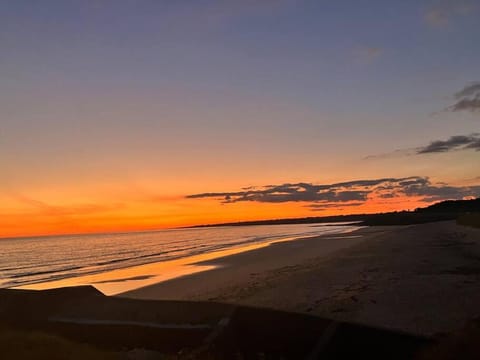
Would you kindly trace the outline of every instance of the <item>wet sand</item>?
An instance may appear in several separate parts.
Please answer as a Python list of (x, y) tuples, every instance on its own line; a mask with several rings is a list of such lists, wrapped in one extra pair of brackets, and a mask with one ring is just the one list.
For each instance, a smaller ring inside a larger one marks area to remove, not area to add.
[(334, 319), (428, 335), (460, 329), (465, 323), (480, 314), (480, 230), (456, 225), (451, 221), (418, 225), (366, 228), (347, 235), (326, 236), (273, 244), (264, 248), (208, 261), (208, 264), (221, 265), (218, 268), (156, 284), (122, 294), (119, 296), (145, 299), (205, 300), (271, 308), (312, 314)]

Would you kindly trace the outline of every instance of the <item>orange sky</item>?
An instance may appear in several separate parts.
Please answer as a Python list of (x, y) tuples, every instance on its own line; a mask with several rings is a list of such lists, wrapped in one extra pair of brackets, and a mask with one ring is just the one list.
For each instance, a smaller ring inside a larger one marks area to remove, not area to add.
[[(68, 165), (57, 167), (52, 163), (44, 167), (44, 171), (34, 168), (17, 167), (18, 171), (12, 171), (0, 191), (0, 237), (120, 231), (132, 231), (235, 221), (378, 212), (409, 209), (429, 205), (421, 200), (426, 196), (404, 195), (396, 189), (394, 198), (379, 198), (377, 193), (369, 193), (366, 201), (354, 206), (348, 206), (348, 201), (329, 205), (316, 211), (308, 206), (316, 203), (309, 201), (289, 201), (278, 203), (247, 201), (223, 204), (222, 197), (187, 199), (187, 195), (208, 192), (236, 192), (246, 187), (273, 184), (308, 182), (314, 184), (326, 184), (363, 179), (378, 179), (386, 176), (403, 177), (418, 173), (436, 174), (436, 178), (431, 178), (427, 190), (433, 190), (445, 181), (459, 189), (475, 186), (479, 182), (474, 168), (458, 159), (474, 161), (476, 153), (458, 153), (419, 157), (413, 163), (411, 157), (405, 157), (365, 160), (349, 155), (337, 155), (337, 163), (328, 163), (332, 158), (326, 157), (320, 168), (325, 175), (321, 181), (313, 179), (307, 173), (316, 166), (306, 158), (303, 163), (290, 162), (265, 164), (262, 171), (257, 163), (250, 166), (230, 163), (226, 161), (203, 160), (204, 171), (193, 162), (185, 162), (183, 168), (175, 161), (163, 161), (161, 169), (156, 168), (153, 162), (136, 164), (128, 160), (123, 164), (91, 169), (86, 163), (78, 162), (73, 173)], [(442, 165), (449, 163), (448, 173)]]
[(220, 204), (217, 200), (203, 199), (185, 199), (181, 197), (166, 199), (131, 199), (127, 202), (119, 200), (95, 205), (78, 202), (61, 201), (47, 205), (43, 203), (29, 199), (17, 197), (13, 202), (11, 198), (11, 208), (4, 200), (3, 205), (5, 210), (0, 219), (1, 237), (79, 233), (87, 233), (121, 231), (136, 231), (202, 224), (264, 219), (287, 218), (310, 216), (323, 216), (354, 213), (366, 213), (406, 209), (413, 209), (424, 204), (417, 198), (371, 199), (361, 206), (332, 208), (321, 211), (312, 211), (305, 207), (304, 203), (293, 202), (277, 204), (242, 202), (231, 204)]

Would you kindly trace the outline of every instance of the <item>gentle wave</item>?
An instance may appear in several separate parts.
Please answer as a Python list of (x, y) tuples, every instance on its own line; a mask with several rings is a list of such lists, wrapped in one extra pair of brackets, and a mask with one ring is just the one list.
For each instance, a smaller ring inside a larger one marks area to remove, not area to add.
[(317, 224), (315, 225), (266, 225), (242, 227), (228, 227), (189, 229), (183, 229), (135, 233), (59, 236), (0, 240), (0, 288), (12, 287), (91, 274), (155, 262), (171, 260), (229, 248), (290, 238), (298, 238), (329, 234), (349, 232), (359, 227), (352, 224)]

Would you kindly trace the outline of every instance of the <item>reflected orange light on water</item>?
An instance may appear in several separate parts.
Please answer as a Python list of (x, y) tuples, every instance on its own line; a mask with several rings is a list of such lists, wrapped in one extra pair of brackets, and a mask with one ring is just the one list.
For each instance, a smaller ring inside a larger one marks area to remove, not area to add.
[(213, 252), (167, 261), (147, 264), (100, 273), (28, 285), (17, 287), (20, 289), (26, 289), (41, 290), (64, 287), (87, 285), (92, 285), (102, 292), (107, 295), (113, 295), (154, 284), (168, 280), (200, 272), (214, 269), (222, 266), (218, 264), (205, 264), (205, 262), (244, 252), (262, 248), (274, 243), (293, 240), (295, 238), (285, 238), (278, 240), (245, 246), (241, 246)]

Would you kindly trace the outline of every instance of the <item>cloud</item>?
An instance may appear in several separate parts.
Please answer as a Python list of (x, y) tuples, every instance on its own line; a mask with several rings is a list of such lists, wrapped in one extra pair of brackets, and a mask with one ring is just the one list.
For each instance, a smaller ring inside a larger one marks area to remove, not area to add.
[(356, 59), (361, 63), (365, 64), (369, 64), (373, 62), (379, 58), (383, 53), (385, 51), (381, 48), (377, 47), (361, 47), (355, 50)]
[(457, 150), (473, 149), (480, 152), (480, 138), (479, 134), (475, 133), (470, 135), (462, 135), (452, 136), (446, 140), (439, 140), (433, 141), (429, 144), (423, 147), (417, 148), (416, 154), (441, 153)]
[(18, 193), (10, 193), (9, 196), (19, 202), (33, 209), (38, 214), (53, 216), (70, 216), (87, 215), (106, 212), (119, 209), (124, 207), (124, 204), (118, 203), (104, 205), (96, 204), (84, 204), (61, 206), (48, 204), (40, 200), (34, 199)]
[(432, 184), (428, 177), (412, 176), (404, 178), (386, 178), (367, 180), (359, 180), (329, 184), (295, 183), (287, 183), (279, 185), (267, 185), (254, 190), (227, 192), (212, 192), (189, 195), (186, 197), (191, 199), (212, 198), (227, 204), (241, 202), (277, 203), (294, 202), (301, 202), (310, 203), (311, 208), (315, 210), (336, 206), (355, 206), (349, 204), (361, 205), (373, 197), (389, 198), (409, 196), (420, 197), (427, 202), (449, 199), (458, 199), (467, 196), (480, 196), (480, 186), (458, 187), (440, 183)]
[(468, 15), (474, 12), (476, 8), (471, 1), (451, 0), (446, 0), (442, 1), (437, 1), (435, 6), (429, 8), (425, 13), (424, 18), (427, 24), (432, 27), (436, 28), (440, 28), (449, 26), (454, 20), (460, 17)]
[(472, 82), (472, 83), (463, 88), (463, 89), (455, 94), (456, 102), (446, 109), (449, 111), (455, 112), (458, 111), (468, 111), (473, 112), (480, 111), (480, 82)]
[(452, 136), (446, 140), (435, 140), (426, 145), (414, 148), (404, 149), (400, 149), (387, 153), (375, 155), (369, 155), (363, 158), (365, 160), (400, 157), (426, 154), (443, 153), (464, 150), (471, 150), (480, 151), (480, 133), (473, 133), (469, 135), (458, 135)]
[(433, 8), (435, 9), (430, 9), (425, 15), (425, 19), (429, 25), (433, 26), (434, 27), (443, 27), (448, 25), (449, 23), (449, 16), (448, 12), (444, 9), (438, 8)]
[(388, 159), (386, 158), (402, 157), (412, 155), (416, 154), (415, 153), (415, 149), (399, 149), (391, 152), (388, 152), (379, 154), (369, 155), (364, 157), (363, 160)]
[(447, 26), (449, 21), (449, 15), (445, 10), (441, 9), (429, 9), (425, 15), (425, 19), (429, 25), (437, 27)]

